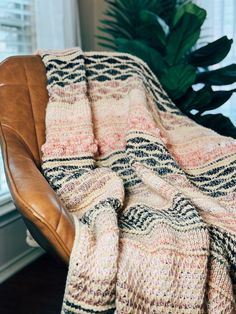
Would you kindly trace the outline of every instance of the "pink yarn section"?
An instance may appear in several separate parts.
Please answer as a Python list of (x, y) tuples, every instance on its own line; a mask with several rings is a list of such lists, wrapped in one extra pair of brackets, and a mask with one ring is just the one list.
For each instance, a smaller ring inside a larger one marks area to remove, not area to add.
[(45, 160), (51, 156), (58, 157), (72, 156), (77, 156), (79, 153), (84, 152), (91, 154), (95, 154), (97, 151), (97, 143), (94, 137), (93, 130), (91, 111), (88, 101), (84, 94), (79, 100), (76, 95), (72, 97), (70, 95), (71, 90), (77, 90), (69, 85), (63, 94), (66, 99), (69, 98), (70, 102), (57, 101), (58, 97), (60, 97), (60, 92), (58, 95), (58, 89), (52, 90), (49, 103), (47, 108), (46, 123), (47, 127), (46, 142), (42, 147), (42, 150)]

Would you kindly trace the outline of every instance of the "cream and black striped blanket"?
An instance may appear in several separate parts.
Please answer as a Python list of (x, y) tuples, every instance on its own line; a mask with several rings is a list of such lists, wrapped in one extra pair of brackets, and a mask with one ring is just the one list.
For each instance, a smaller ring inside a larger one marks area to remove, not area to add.
[(46, 141), (42, 148), (43, 156), (42, 168), (45, 176), (64, 204), (73, 215), (76, 228), (76, 235), (71, 257), (62, 309), (62, 313), (89, 313), (146, 314), (171, 313), (192, 314), (196, 313), (235, 314), (236, 251), (236, 143), (233, 139), (221, 136), (207, 128), (201, 127), (181, 113), (164, 92), (158, 80), (144, 62), (130, 55), (113, 52), (83, 52), (78, 48), (62, 51), (44, 51), (40, 53), (46, 68), (49, 98), (46, 115)]

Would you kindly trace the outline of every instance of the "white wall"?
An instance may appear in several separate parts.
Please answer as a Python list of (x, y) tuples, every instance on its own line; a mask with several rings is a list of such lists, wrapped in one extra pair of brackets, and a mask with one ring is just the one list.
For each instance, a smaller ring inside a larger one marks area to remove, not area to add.
[(95, 35), (100, 35), (102, 34), (97, 28), (100, 24), (99, 20), (103, 18), (103, 12), (104, 12), (107, 5), (105, 1), (103, 0), (79, 0), (80, 27), (81, 31), (82, 47), (84, 51), (99, 50), (104, 50), (104, 48), (103, 48), (98, 45), (98, 41)]

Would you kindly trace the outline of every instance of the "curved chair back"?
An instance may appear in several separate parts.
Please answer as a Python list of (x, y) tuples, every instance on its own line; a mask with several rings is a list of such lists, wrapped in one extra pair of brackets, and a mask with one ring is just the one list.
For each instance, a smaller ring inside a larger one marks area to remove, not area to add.
[(0, 121), (1, 127), (0, 138), (5, 169), (10, 191), (17, 208), (21, 213), (25, 221), (27, 226), (36, 240), (43, 247), (47, 250), (61, 257), (64, 261), (68, 262), (71, 249), (74, 237), (74, 226), (68, 213), (63, 207), (56, 195), (47, 182), (41, 173), (41, 147), (45, 140), (45, 111), (48, 100), (48, 96), (46, 88), (46, 77), (45, 68), (39, 56), (21, 56), (17, 57), (11, 57), (7, 59), (0, 64)]

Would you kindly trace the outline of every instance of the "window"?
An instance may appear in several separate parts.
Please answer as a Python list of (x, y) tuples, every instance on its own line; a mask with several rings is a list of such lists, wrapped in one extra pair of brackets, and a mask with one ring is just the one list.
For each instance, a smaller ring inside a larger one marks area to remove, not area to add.
[[(207, 17), (206, 21), (203, 25), (201, 36), (210, 42), (219, 38), (225, 35), (229, 38), (233, 39), (234, 42), (228, 55), (221, 63), (220, 66), (224, 66), (228, 65), (232, 63), (236, 63), (236, 25), (235, 21), (236, 13), (236, 0), (199, 0), (195, 3), (207, 10)], [(236, 93), (234, 93), (232, 97), (221, 107), (214, 111), (216, 112), (220, 112), (229, 117), (236, 126), (236, 111), (235, 107), (236, 101)], [(236, 88), (236, 84), (224, 86), (224, 90)]]
[[(34, 0), (1, 0), (0, 3), (0, 61), (11, 55), (28, 54), (32, 52), (35, 48), (35, 43), (36, 39), (35, 34), (35, 27)], [(0, 199), (3, 199), (9, 194), (5, 177), (4, 172), (2, 159), (0, 156)]]
[[(78, 6), (78, 0), (0, 0), (0, 61), (11, 55), (30, 54), (38, 48), (43, 49), (60, 49), (74, 47), (80, 45), (79, 17)], [(9, 195), (3, 168), (2, 160), (0, 154), (0, 205)]]
[(34, 6), (34, 0), (1, 0), (0, 5), (0, 60), (4, 59), (10, 55), (15, 54), (24, 54), (31, 53), (35, 48), (35, 39)]

